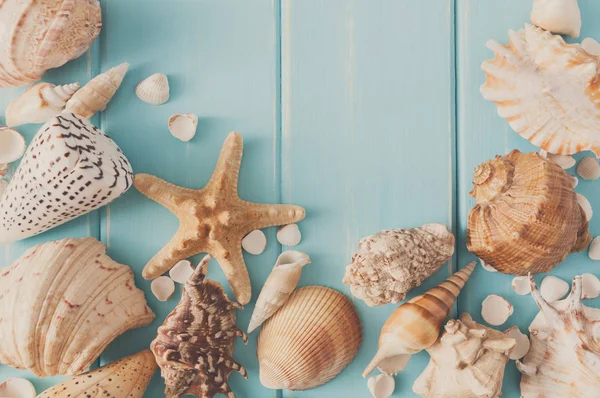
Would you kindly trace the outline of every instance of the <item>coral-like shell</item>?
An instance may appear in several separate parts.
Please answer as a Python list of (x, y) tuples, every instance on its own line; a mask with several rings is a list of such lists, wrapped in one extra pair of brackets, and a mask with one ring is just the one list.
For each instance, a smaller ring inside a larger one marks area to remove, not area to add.
[(284, 246), (291, 247), (297, 246), (300, 242), (302, 237), (301, 233), (297, 224), (289, 224), (279, 228), (276, 235), (278, 242)]
[(504, 298), (498, 295), (490, 294), (483, 300), (481, 313), (482, 317), (489, 325), (498, 326), (504, 324), (513, 313), (514, 309), (513, 305)]
[(531, 21), (537, 26), (554, 33), (565, 34), (575, 38), (579, 37), (582, 25), (581, 14), (578, 4), (578, 0), (534, 0), (531, 15)]
[(495, 58), (484, 62), (482, 67), (488, 77), (481, 89), (483, 97), (497, 103), (499, 115), (506, 119), (516, 132), (537, 146), (554, 154), (568, 155), (591, 149), (596, 155), (600, 155), (600, 107), (597, 98), (600, 94), (597, 71), (600, 66), (600, 58), (589, 54), (578, 44), (566, 44), (562, 38), (531, 25), (526, 25), (524, 29), (515, 32), (509, 31), (510, 45), (503, 45), (491, 40), (486, 45), (495, 52)]
[(40, 394), (37, 398), (98, 397), (104, 396), (118, 398), (143, 398), (145, 391), (157, 368), (152, 352), (148, 349), (72, 378), (64, 382), (54, 386)]
[(351, 264), (347, 265), (343, 282), (349, 285), (354, 296), (365, 301), (370, 306), (375, 306), (391, 303), (398, 303), (406, 297), (406, 293), (418, 286), (442, 266), (454, 253), (454, 236), (444, 224), (428, 224), (418, 228), (406, 229), (386, 230), (364, 238), (360, 241), (357, 253), (353, 255)]
[(31, 382), (25, 379), (21, 378), (10, 378), (0, 383), (0, 397), (5, 398), (35, 398), (37, 394), (35, 388)]
[(9, 243), (38, 234), (98, 208), (121, 196), (132, 185), (133, 179), (131, 166), (117, 145), (107, 136), (91, 124), (88, 120), (72, 114), (64, 113), (52, 119), (42, 127), (32, 141), (26, 154), (10, 182), (6, 192), (0, 200), (0, 245)]
[(329, 381), (339, 374), (356, 356), (362, 339), (362, 333), (359, 317), (351, 301), (343, 295), (331, 289), (319, 286), (308, 286), (296, 290), (282, 308), (271, 317), (263, 326), (259, 335), (257, 351), (260, 370), (260, 381), (265, 387), (273, 389), (304, 390), (317, 387)]
[(100, 32), (102, 21), (100, 3), (96, 0), (50, 0), (38, 1), (4, 0), (0, 8), (0, 63), (0, 87), (23, 86), (40, 79), (47, 69), (59, 67), (83, 54), (91, 45)]
[(167, 301), (174, 293), (175, 289), (175, 285), (173, 280), (169, 277), (165, 276), (161, 276), (152, 281), (151, 286), (151, 290), (155, 297), (160, 301)]
[(592, 157), (584, 157), (579, 163), (577, 167), (577, 174), (585, 180), (597, 180), (600, 176), (600, 165), (596, 159)]
[(363, 373), (363, 377), (367, 377), (377, 366), (381, 371), (389, 374), (396, 373), (405, 366), (411, 355), (421, 351), (433, 345), (438, 338), (443, 323), (460, 292), (474, 270), (476, 263), (472, 262), (437, 286), (401, 305), (392, 313), (383, 326), (380, 336), (378, 351)]
[(181, 260), (169, 271), (169, 275), (172, 280), (177, 283), (184, 284), (194, 272), (194, 268), (192, 266), (190, 261), (186, 260)]
[(551, 275), (544, 278), (540, 286), (540, 292), (542, 296), (546, 301), (551, 303), (559, 300), (563, 298), (569, 291), (569, 284), (563, 280)]
[(425, 398), (475, 398), (486, 397), (493, 398), (500, 397), (505, 368), (509, 358), (509, 354), (517, 342), (503, 333), (474, 322), (469, 314), (463, 313), (458, 321), (450, 320), (445, 326), (445, 330), (440, 339), (427, 350), (431, 357), (429, 364), (413, 385), (413, 391)]
[(265, 248), (266, 250), (267, 240), (265, 234), (260, 230), (254, 230), (248, 234), (243, 238), (241, 243), (244, 250), (249, 253), (254, 255), (258, 255), (264, 252)]
[(0, 275), (0, 353), (0, 362), (20, 369), (28, 369), (37, 376), (60, 375), (75, 375), (84, 372), (116, 337), (131, 329), (147, 325), (154, 319), (154, 315), (147, 305), (143, 292), (135, 287), (133, 273), (129, 267), (115, 262), (107, 256), (105, 246), (93, 238), (80, 239), (66, 239), (35, 246), (29, 250), (9, 268)]
[(197, 128), (198, 122), (198, 118), (195, 114), (189, 113), (184, 114), (176, 114), (170, 117), (168, 124), (171, 134), (175, 137), (184, 142), (188, 142), (195, 136)]
[(7, 127), (0, 127), (0, 163), (5, 164), (15, 161), (22, 157), (27, 147), (25, 138), (17, 131)]
[(576, 276), (573, 281), (573, 286), (569, 297), (561, 301), (550, 303), (543, 299), (531, 277), (532, 296), (541, 311), (530, 325), (531, 348), (522, 363), (517, 362), (517, 368), (523, 373), (520, 386), (522, 398), (545, 397), (561, 397), (596, 398), (600, 389), (600, 327), (600, 309), (587, 307), (582, 304), (583, 292), (581, 276)]
[(595, 39), (591, 38), (586, 38), (582, 40), (581, 45), (584, 50), (590, 54), (596, 56), (600, 56), (600, 43), (598, 43)]
[(262, 324), (278, 310), (288, 299), (296, 287), (300, 279), (303, 267), (311, 262), (309, 256), (303, 253), (296, 251), (286, 251), (280, 255), (271, 273), (267, 279), (260, 293), (248, 327), (248, 333), (250, 333)]
[(247, 343), (247, 336), (236, 327), (236, 308), (241, 310), (242, 306), (229, 300), (220, 284), (211, 280), (205, 280), (210, 256), (206, 256), (198, 266), (193, 275), (186, 281), (179, 304), (165, 319), (150, 347), (155, 356), (166, 385), (165, 392), (166, 398), (174, 398), (186, 395), (193, 395), (200, 398), (211, 398), (218, 394), (235, 397), (227, 381), (231, 372), (237, 371), (247, 378), (246, 370), (232, 359), (233, 350), (236, 337), (242, 337)]
[(387, 398), (391, 396), (395, 388), (395, 382), (394, 378), (390, 375), (383, 373), (378, 375), (370, 377), (368, 380), (368, 388), (374, 398)]
[(170, 94), (170, 89), (167, 75), (156, 73), (141, 81), (136, 87), (136, 94), (139, 99), (149, 104), (157, 106), (165, 103), (169, 100)]
[(62, 112), (67, 102), (79, 88), (79, 83), (75, 83), (59, 86), (50, 83), (38, 82), (29, 87), (23, 94), (10, 104), (6, 110), (6, 124), (11, 127), (32, 123), (44, 123)]
[(515, 347), (511, 351), (509, 357), (512, 360), (516, 360), (520, 359), (526, 355), (530, 348), (530, 342), (528, 336), (521, 332), (518, 326), (514, 326), (503, 332), (509, 337), (515, 339), (516, 343)]
[(98, 112), (105, 110), (108, 104), (119, 88), (126, 74), (129, 67), (129, 63), (123, 63), (95, 77), (73, 95), (71, 99), (67, 102), (65, 110), (87, 118), (91, 117)]
[(533, 273), (548, 272), (570, 253), (584, 250), (591, 239), (584, 213), (579, 205), (568, 174), (552, 161), (541, 157), (538, 153), (521, 154), (517, 149), (505, 156), (499, 156), (475, 168), (474, 188), (470, 195), (475, 196), (477, 202), (468, 215), (467, 242), (468, 249), (500, 272), (517, 275), (525, 275), (529, 272)]

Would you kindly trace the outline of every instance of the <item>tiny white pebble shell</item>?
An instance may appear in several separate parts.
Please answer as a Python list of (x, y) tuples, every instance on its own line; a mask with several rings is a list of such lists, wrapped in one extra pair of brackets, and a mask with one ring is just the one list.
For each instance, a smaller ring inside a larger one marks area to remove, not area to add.
[(597, 180), (600, 176), (600, 165), (596, 159), (592, 157), (585, 157), (581, 159), (577, 167), (577, 174), (585, 180)]
[(569, 284), (565, 281), (561, 279), (554, 276), (548, 276), (543, 279), (540, 288), (540, 292), (542, 296), (547, 302), (552, 303), (561, 299), (568, 293), (569, 289)]
[(285, 246), (295, 246), (299, 244), (301, 240), (301, 232), (296, 224), (291, 224), (281, 227), (277, 232), (277, 238), (278, 242)]
[(547, 157), (552, 160), (564, 169), (568, 169), (576, 165), (576, 159), (569, 155), (560, 155), (552, 154), (548, 153)]
[(582, 275), (582, 281), (583, 299), (593, 299), (597, 298), (600, 294), (600, 280), (595, 275), (588, 273)]
[(395, 382), (394, 378), (390, 375), (383, 373), (378, 375), (370, 377), (367, 382), (369, 390), (374, 398), (387, 398), (391, 396), (395, 388)]
[(600, 43), (598, 43), (595, 39), (591, 38), (586, 38), (582, 40), (581, 45), (585, 51), (592, 55), (596, 56), (600, 56)]
[(195, 136), (197, 128), (198, 122), (198, 117), (194, 114), (189, 113), (185, 114), (177, 114), (170, 117), (169, 122), (169, 129), (172, 135), (180, 140), (184, 142), (188, 142)]
[(578, 186), (579, 179), (576, 176), (572, 175), (569, 174), (570, 179), (571, 177), (572, 183), (572, 187), (575, 188)]
[(589, 251), (588, 253), (589, 257), (593, 260), (600, 260), (600, 236), (598, 236), (593, 239), (589, 247)]
[(503, 325), (514, 311), (513, 305), (504, 298), (497, 295), (493, 294), (486, 297), (482, 304), (481, 314), (484, 320), (489, 324), (493, 326)]
[(576, 193), (577, 201), (583, 210), (586, 216), (587, 221), (590, 221), (593, 215), (593, 211), (590, 202), (582, 195), (578, 193)]
[(484, 260), (480, 259), (481, 265), (486, 271), (494, 273), (499, 272), (496, 269), (486, 263)]
[(531, 291), (530, 281), (528, 276), (517, 276), (515, 277), (514, 277), (511, 284), (514, 291), (519, 295), (528, 295)]
[(28, 380), (21, 378), (10, 378), (0, 383), (0, 397), (5, 398), (35, 398), (37, 394), (35, 388), (32, 383)]
[(517, 360), (523, 358), (528, 352), (530, 348), (530, 343), (529, 339), (527, 335), (521, 332), (518, 326), (514, 326), (503, 332), (509, 337), (515, 339), (517, 343), (511, 352), (509, 356), (510, 360)]
[(10, 163), (15, 161), (22, 157), (26, 149), (26, 139), (17, 131), (7, 127), (0, 127), (0, 163)]
[(246, 235), (242, 240), (242, 248), (247, 252), (253, 255), (259, 255), (264, 252), (267, 244), (267, 240), (265, 234), (260, 230), (255, 230)]
[(193, 274), (194, 270), (192, 266), (190, 261), (186, 260), (181, 260), (169, 271), (169, 275), (172, 280), (180, 284), (185, 284), (188, 278)]
[(174, 282), (170, 277), (164, 276), (160, 276), (152, 281), (151, 286), (151, 291), (159, 301), (167, 301), (173, 294), (175, 290), (175, 286)]

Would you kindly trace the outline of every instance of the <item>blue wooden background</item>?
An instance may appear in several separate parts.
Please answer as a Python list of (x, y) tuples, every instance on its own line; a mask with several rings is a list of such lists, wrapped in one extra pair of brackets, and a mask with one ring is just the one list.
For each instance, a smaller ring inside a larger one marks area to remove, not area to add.
[[(410, 295), (409, 299), (445, 279), (452, 272), (475, 258), (464, 249), (466, 217), (474, 202), (469, 196), (474, 166), (510, 149), (535, 150), (498, 116), (494, 105), (483, 100), (478, 89), (485, 79), (479, 65), (492, 54), (484, 47), (488, 38), (508, 42), (507, 29), (520, 29), (529, 18), (530, 1), (509, 0), (102, 0), (104, 26), (100, 37), (86, 55), (43, 77), (55, 83), (85, 82), (98, 73), (127, 60), (132, 65), (122, 87), (105, 112), (91, 119), (119, 144), (137, 171), (154, 174), (179, 185), (200, 188), (208, 181), (227, 133), (233, 130), (243, 133), (245, 149), (240, 181), (240, 196), (252, 201), (293, 203), (307, 207), (308, 218), (300, 224), (304, 241), (296, 248), (309, 254), (314, 262), (304, 269), (301, 285), (322, 284), (349, 294), (341, 279), (360, 238), (386, 228), (411, 227), (434, 221), (447, 224), (458, 237), (456, 257)], [(98, 360), (102, 365), (147, 347), (159, 325), (178, 301), (179, 293), (166, 303), (160, 303), (150, 294), (150, 283), (140, 278), (144, 263), (166, 243), (177, 227), (177, 220), (165, 209), (132, 190), (110, 206), (31, 239), (0, 248), (0, 266), (8, 266), (31, 245), (65, 237), (95, 236), (104, 242), (114, 260), (131, 265), (158, 319), (151, 326), (121, 335)], [(303, 392), (277, 392), (261, 387), (255, 353), (257, 332), (253, 333), (247, 346), (238, 340), (234, 357), (248, 369), (248, 382), (235, 373), (230, 380), (237, 397), (368, 397), (368, 388), (360, 374), (375, 352), (380, 328), (395, 306), (372, 308), (355, 299), (363, 323), (364, 341), (357, 359), (333, 381), (317, 389)], [(511, 276), (487, 273), (479, 267), (458, 300), (456, 311), (469, 311), (479, 323), (481, 302), (490, 293), (500, 294), (515, 304), (515, 313), (501, 329), (517, 324), (524, 333), (538, 310), (530, 297), (517, 296), (510, 286)], [(156, 71), (169, 75), (173, 95), (166, 105), (156, 108), (138, 101), (133, 91), (137, 82)], [(282, 249), (270, 228), (267, 249), (261, 256), (245, 255), (256, 296)], [(166, 122), (172, 113), (196, 112), (200, 117), (198, 134), (190, 143), (183, 143), (170, 136)], [(429, 361), (426, 352), (413, 357), (406, 371), (397, 376), (394, 397), (412, 397), (412, 383)], [(596, 271), (597, 266), (583, 253), (571, 256), (551, 273), (567, 280), (577, 274)], [(580, 0), (583, 16), (582, 36), (600, 37), (600, 1)], [(512, 360), (505, 376), (504, 397), (519, 397), (519, 376)], [(581, 181), (577, 188), (596, 208), (597, 183)], [(4, 109), (23, 89), (0, 90), (0, 110)], [(145, 396), (163, 397), (161, 380), (157, 373)], [(254, 306), (252, 302), (238, 317), (238, 325), (245, 330)], [(62, 378), (32, 379), (40, 392)], [(219, 267), (212, 262), (209, 276), (227, 285)], [(0, 366), (0, 379), (27, 373)], [(30, 141), (39, 126), (18, 128)], [(590, 228), (593, 235), (600, 233), (600, 224), (593, 219)]]

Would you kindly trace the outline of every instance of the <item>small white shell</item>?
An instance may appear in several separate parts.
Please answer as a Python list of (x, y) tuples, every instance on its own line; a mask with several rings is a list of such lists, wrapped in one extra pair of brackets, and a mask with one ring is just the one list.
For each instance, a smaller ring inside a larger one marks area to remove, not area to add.
[(589, 251), (588, 254), (591, 260), (600, 260), (600, 236), (598, 236), (593, 239), (589, 247)]
[(572, 183), (572, 187), (575, 188), (578, 186), (579, 179), (576, 176), (569, 174), (570, 179), (571, 177)]
[(482, 304), (481, 314), (484, 320), (490, 325), (497, 326), (504, 324), (514, 311), (513, 305), (504, 298), (497, 295), (493, 294), (486, 297)]
[(395, 388), (395, 381), (393, 377), (387, 374), (383, 373), (375, 376), (370, 377), (367, 382), (369, 390), (374, 398), (387, 398), (391, 396)]
[(586, 180), (597, 180), (600, 176), (600, 165), (596, 159), (592, 157), (584, 157), (579, 163), (577, 167), (577, 174), (582, 178)]
[(174, 281), (170, 278), (166, 276), (160, 276), (152, 281), (151, 286), (151, 291), (159, 301), (167, 301), (173, 294), (175, 290), (175, 286)]
[(510, 360), (517, 360), (523, 358), (528, 352), (530, 348), (530, 342), (528, 336), (521, 332), (518, 326), (513, 326), (504, 332), (507, 336), (516, 340), (517, 344), (512, 350), (509, 356)]
[(295, 246), (299, 244), (301, 240), (301, 232), (296, 224), (290, 224), (282, 227), (277, 231), (277, 239), (279, 243), (283, 245), (288, 247)]
[(194, 270), (192, 266), (190, 261), (186, 260), (181, 260), (169, 271), (169, 275), (172, 280), (180, 284), (185, 284), (188, 278), (193, 274)]
[(585, 51), (592, 55), (596, 56), (600, 56), (600, 43), (598, 43), (595, 39), (591, 38), (586, 38), (582, 40), (581, 45)]
[(10, 163), (15, 161), (22, 157), (26, 149), (26, 139), (17, 131), (7, 127), (0, 127), (0, 163)]
[(260, 230), (255, 230), (246, 235), (242, 240), (242, 248), (247, 252), (254, 255), (259, 255), (264, 252), (267, 244), (267, 240), (265, 234)]
[(156, 73), (138, 83), (135, 91), (138, 98), (146, 103), (157, 106), (165, 103), (169, 100), (170, 94), (170, 89), (167, 75)]
[(597, 298), (600, 294), (600, 280), (596, 276), (592, 274), (587, 273), (582, 275), (582, 283), (583, 299), (593, 299)]
[(548, 153), (547, 157), (552, 160), (564, 169), (568, 169), (572, 167), (577, 163), (575, 158), (569, 155), (560, 155), (552, 154)]
[(195, 136), (197, 128), (198, 122), (198, 117), (194, 114), (189, 113), (185, 114), (177, 114), (170, 117), (169, 122), (169, 129), (172, 135), (180, 140), (184, 142), (188, 142)]
[(5, 398), (35, 398), (37, 394), (35, 388), (31, 382), (25, 379), (21, 378), (10, 378), (0, 383), (0, 397)]
[(486, 271), (494, 273), (499, 272), (496, 269), (486, 263), (485, 262), (484, 260), (480, 259), (481, 265)]
[(554, 33), (565, 34), (575, 38), (579, 37), (582, 24), (581, 15), (577, 0), (534, 0), (532, 11), (530, 16), (531, 20), (536, 26)]
[(514, 277), (511, 284), (514, 291), (519, 295), (528, 295), (531, 291), (530, 281), (528, 276), (517, 276), (515, 277)]
[(540, 288), (540, 292), (542, 296), (547, 302), (552, 303), (563, 298), (567, 294), (569, 290), (569, 284), (563, 280), (554, 276), (548, 276), (543, 279)]
[(582, 195), (578, 193), (576, 193), (577, 201), (583, 210), (586, 216), (587, 221), (590, 221), (593, 215), (593, 211), (590, 202)]

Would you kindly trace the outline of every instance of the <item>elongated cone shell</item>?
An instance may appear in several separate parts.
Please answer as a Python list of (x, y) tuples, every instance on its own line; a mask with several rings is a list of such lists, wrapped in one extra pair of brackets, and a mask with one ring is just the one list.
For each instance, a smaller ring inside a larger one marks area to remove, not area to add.
[(396, 373), (404, 367), (410, 355), (414, 354), (432, 346), (438, 338), (443, 324), (456, 299), (475, 268), (476, 263), (472, 262), (468, 265), (437, 286), (405, 303), (398, 307), (389, 317), (382, 328), (379, 341), (379, 348), (375, 356), (363, 373), (363, 377), (366, 377), (378, 367), (386, 373)]
[(0, 199), (0, 246), (38, 234), (103, 206), (122, 195), (132, 185), (133, 175), (130, 164), (118, 146), (106, 135), (91, 124), (88, 120), (73, 114), (64, 113), (53, 118), (41, 128), (32, 141), (5, 193)]
[(152, 352), (148, 349), (140, 352), (70, 379), (64, 382), (54, 386), (40, 394), (37, 398), (103, 397), (101, 396), (120, 398), (142, 398), (146, 389), (152, 378), (157, 368)]
[(62, 375), (76, 375), (84, 372), (116, 337), (131, 329), (147, 325), (154, 319), (154, 315), (147, 305), (143, 292), (135, 287), (133, 273), (129, 267), (115, 262), (105, 254), (106, 250), (103, 244), (93, 238), (80, 239), (66, 239), (35, 246), (29, 250), (0, 276), (0, 362), (19, 369), (28, 369), (37, 376)]
[(359, 317), (351, 301), (343, 295), (331, 289), (319, 286), (308, 286), (296, 290), (289, 299), (262, 327), (259, 337), (257, 351), (260, 369), (260, 381), (265, 387), (275, 389), (304, 390), (317, 387), (329, 381), (339, 374), (353, 359), (357, 353), (362, 340), (362, 334)]
[(585, 215), (578, 203), (569, 175), (558, 165), (551, 160), (542, 158), (538, 153), (523, 154), (516, 150), (505, 156), (500, 156), (477, 167), (474, 178), (474, 188), (470, 195), (475, 196), (477, 202), (468, 215), (467, 248), (492, 267), (502, 273), (518, 275), (547, 272), (564, 259), (569, 253), (584, 250), (591, 240)]
[(87, 118), (91, 117), (98, 112), (105, 110), (108, 104), (119, 88), (126, 74), (129, 67), (129, 63), (124, 63), (113, 68), (106, 72), (99, 75), (94, 78), (73, 95), (73, 97), (67, 102), (65, 110)]

